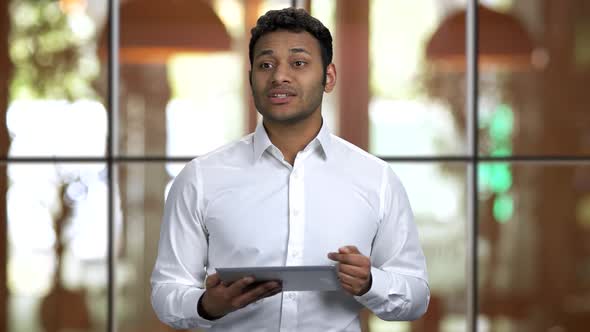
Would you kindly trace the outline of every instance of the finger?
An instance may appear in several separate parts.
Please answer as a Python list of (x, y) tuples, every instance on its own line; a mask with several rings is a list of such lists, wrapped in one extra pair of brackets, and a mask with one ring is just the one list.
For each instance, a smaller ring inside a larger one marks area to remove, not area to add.
[(339, 257), (339, 254), (334, 252), (329, 252), (327, 255), (328, 258), (334, 261), (338, 261)]
[(342, 287), (349, 290), (353, 295), (357, 295), (360, 294), (363, 289), (365, 289), (366, 285), (366, 281), (365, 281), (342, 274), (339, 274), (339, 277), (341, 284)]
[(370, 268), (367, 266), (360, 267), (358, 266), (339, 264), (339, 272), (348, 275), (352, 277), (357, 278), (364, 280), (368, 280), (370, 273)]
[(267, 291), (263, 294), (259, 296), (255, 299), (249, 302), (245, 305), (249, 305), (253, 303), (257, 303), (263, 300), (264, 298), (271, 297), (281, 292), (282, 292), (282, 287), (279, 286), (279, 287), (273, 289), (269, 291)]
[(216, 273), (213, 274), (206, 277), (206, 287), (207, 289), (212, 288), (216, 286), (220, 283), (221, 280), (218, 274)]
[(339, 248), (339, 252), (345, 254), (360, 254), (360, 252), (357, 247), (352, 245), (347, 245), (349, 246), (346, 246)]
[(279, 287), (275, 289), (276, 290), (271, 291), (263, 297), (270, 297), (282, 292), (282, 287)]
[(236, 297), (232, 301), (232, 307), (236, 308), (241, 308), (264, 297), (266, 295), (271, 292), (276, 291), (276, 289), (280, 287), (278, 282), (267, 282), (260, 285)]
[(248, 294), (254, 297), (261, 298), (265, 296), (267, 294), (273, 292), (277, 290), (282, 290), (282, 287), (279, 281), (269, 281), (265, 282), (258, 285), (254, 288), (244, 293), (244, 294), (248, 295)]
[(248, 276), (238, 280), (234, 282), (230, 285), (227, 288), (227, 295), (231, 298), (237, 297), (238, 296), (242, 293), (243, 293), (244, 288), (251, 284), (256, 280), (252, 277)]
[(347, 284), (341, 283), (342, 288), (352, 295), (355, 295), (355, 291), (354, 290), (351, 286)]
[(349, 292), (350, 294), (355, 295), (356, 293), (355, 286), (349, 283), (350, 282), (352, 281), (348, 280), (345, 281), (345, 280), (339, 277), (337, 278), (340, 279), (340, 285), (342, 288), (343, 289)]
[(357, 266), (364, 266), (366, 265), (366, 261), (368, 261), (368, 258), (359, 254), (343, 254), (332, 252), (328, 254), (328, 258), (332, 260), (337, 261), (343, 264), (345, 264)]
[(363, 282), (359, 279), (342, 273), (338, 273), (338, 279), (342, 282), (340, 283), (346, 284), (354, 288), (355, 287), (360, 286), (362, 283)]
[(281, 292), (282, 292), (282, 287), (280, 286), (271, 290), (266, 292), (266, 293), (259, 297), (261, 298), (258, 299), (268, 298), (266, 297), (271, 297)]

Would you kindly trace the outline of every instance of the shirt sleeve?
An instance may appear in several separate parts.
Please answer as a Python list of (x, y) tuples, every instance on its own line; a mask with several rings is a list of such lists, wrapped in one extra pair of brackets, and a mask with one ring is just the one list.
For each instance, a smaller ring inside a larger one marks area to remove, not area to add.
[(386, 165), (382, 177), (380, 209), (380, 224), (372, 246), (371, 255), (372, 269), (372, 284), (370, 290), (361, 296), (354, 297), (357, 301), (369, 309), (381, 319), (390, 321), (413, 320), (420, 318), (427, 310), (430, 294), (427, 278), (426, 263), (420, 244), (417, 230), (408, 198), (405, 190), (401, 182), (388, 165)]
[(161, 227), (157, 258), (151, 278), (152, 291), (151, 300), (154, 310), (160, 320), (166, 324), (176, 329), (207, 328), (212, 326), (213, 322), (205, 319), (198, 314), (197, 309), (198, 301), (204, 292), (208, 246), (208, 239), (206, 230), (202, 222), (201, 210), (202, 194), (201, 183), (199, 179), (199, 171), (198, 160), (192, 160), (179, 174), (175, 179), (170, 189), (165, 203), (163, 219)]

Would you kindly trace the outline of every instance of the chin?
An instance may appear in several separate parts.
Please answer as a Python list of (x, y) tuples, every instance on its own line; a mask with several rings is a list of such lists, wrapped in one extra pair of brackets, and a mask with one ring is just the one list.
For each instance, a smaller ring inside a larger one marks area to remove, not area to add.
[(273, 106), (269, 106), (271, 107), (266, 108), (266, 111), (259, 111), (265, 120), (280, 123), (287, 124), (291, 124), (298, 123), (307, 119), (311, 117), (315, 112), (307, 112), (300, 110), (289, 109), (285, 109), (281, 110), (273, 109)]
[(270, 115), (264, 115), (263, 113), (263, 118), (270, 121), (274, 122), (285, 123), (295, 123), (300, 121), (303, 119), (300, 117), (294, 116), (290, 116), (286, 115), (284, 116), (278, 115), (280, 116)]

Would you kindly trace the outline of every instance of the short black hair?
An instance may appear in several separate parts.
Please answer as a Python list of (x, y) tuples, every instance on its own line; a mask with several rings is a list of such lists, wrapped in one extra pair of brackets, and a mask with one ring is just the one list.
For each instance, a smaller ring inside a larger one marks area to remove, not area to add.
[(254, 47), (259, 38), (268, 33), (279, 30), (285, 30), (293, 32), (301, 32), (306, 31), (316, 38), (319, 42), (324, 72), (324, 83), (325, 85), (327, 67), (332, 61), (333, 54), (332, 39), (330, 31), (317, 19), (308, 14), (304, 9), (291, 7), (279, 10), (270, 10), (258, 19), (255, 27), (251, 29), (251, 38), (249, 44), (249, 58), (251, 66), (253, 65), (254, 51)]

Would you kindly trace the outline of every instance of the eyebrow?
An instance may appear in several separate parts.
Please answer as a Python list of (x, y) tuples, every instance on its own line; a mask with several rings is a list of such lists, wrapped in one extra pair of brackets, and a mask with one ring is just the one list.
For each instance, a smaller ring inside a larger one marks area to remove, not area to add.
[[(305, 54), (311, 55), (311, 53), (305, 49), (303, 48), (292, 48), (288, 51), (291, 53), (307, 53)], [(274, 51), (271, 49), (267, 49), (260, 51), (256, 56), (256, 58), (266, 55), (270, 55), (274, 54)]]
[(311, 55), (311, 53), (305, 49), (303, 48), (292, 48), (291, 50), (290, 48), (290, 53), (305, 53), (309, 55)]

